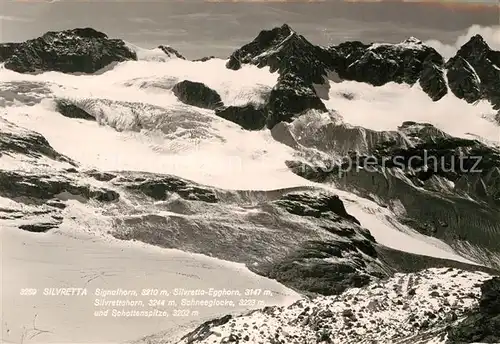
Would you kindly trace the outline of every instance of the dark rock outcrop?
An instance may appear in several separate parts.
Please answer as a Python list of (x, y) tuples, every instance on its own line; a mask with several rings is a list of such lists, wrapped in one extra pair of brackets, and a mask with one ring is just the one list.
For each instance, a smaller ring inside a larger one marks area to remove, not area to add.
[(168, 57), (170, 57), (174, 56), (180, 59), (186, 60), (185, 59), (185, 57), (180, 54), (177, 50), (169, 46), (161, 45), (157, 47), (164, 52)]
[(210, 336), (213, 332), (211, 331), (211, 327), (214, 327), (226, 324), (232, 319), (232, 315), (227, 315), (220, 318), (215, 319), (205, 322), (197, 328), (183, 337), (182, 336), (181, 340), (185, 340), (189, 343), (194, 343), (197, 341), (201, 341), (205, 339)]
[(500, 343), (500, 277), (495, 277), (484, 282), (481, 288), (481, 297), (478, 308), (463, 321), (456, 325), (449, 331), (447, 344), (476, 343)]
[(360, 224), (356, 218), (348, 214), (343, 203), (337, 195), (321, 194), (313, 195), (305, 193), (292, 193), (284, 195), (281, 199), (274, 202), (284, 208), (289, 212), (301, 216), (310, 216), (318, 218), (323, 217), (336, 221), (340, 218), (352, 221), (357, 224)]
[[(359, 245), (362, 249), (371, 246), (363, 240), (354, 240), (349, 244), (339, 241), (309, 241), (304, 243), (301, 248), (270, 267), (265, 266), (260, 268), (260, 273), (294, 289), (324, 295), (337, 295), (349, 288), (359, 288), (369, 283), (373, 277), (384, 277), (383, 272), (360, 273), (366, 266), (361, 254), (355, 253)], [(343, 255), (350, 253), (349, 260), (342, 261)], [(333, 263), (336, 259), (339, 262)]]
[(202, 83), (185, 80), (178, 83), (173, 87), (172, 91), (180, 101), (188, 105), (190, 105), (208, 109), (215, 109), (223, 106), (222, 100), (219, 94), (214, 90), (208, 87)]
[(447, 62), (447, 76), (450, 88), (456, 97), (463, 99), (469, 103), (472, 103), (480, 99), (482, 94), (481, 89), (481, 81), (472, 66), (463, 58), (458, 55)]
[(244, 129), (249, 130), (259, 130), (265, 127), (267, 118), (265, 109), (256, 108), (253, 104), (249, 104), (244, 106), (230, 106), (216, 109), (215, 114), (220, 117), (235, 123), (239, 125)]
[(81, 108), (72, 102), (64, 99), (58, 99), (55, 101), (56, 105), (56, 111), (62, 115), (69, 118), (83, 119), (86, 120), (95, 121), (96, 119), (91, 115)]
[(214, 56), (206, 56), (204, 57), (192, 60), (194, 62), (204, 62), (214, 59), (216, 59), (216, 57)]
[(377, 259), (377, 253), (375, 240), (368, 230), (345, 225), (349, 222), (359, 226), (359, 221), (347, 212), (342, 201), (335, 195), (320, 193), (293, 192), (284, 195), (273, 203), (292, 214), (307, 218), (311, 217), (326, 221), (321, 227), (328, 232), (343, 238), (345, 240), (308, 240), (304, 242), (296, 249), (275, 263), (250, 268), (256, 272), (277, 280), (281, 283), (299, 290), (326, 295), (340, 294), (348, 288), (365, 286), (374, 277), (385, 277), (389, 268), (378, 265), (366, 258)]
[(422, 69), (420, 75), (419, 84), (424, 92), (429, 95), (429, 96), (433, 101), (437, 101), (444, 97), (448, 93), (448, 89), (444, 72), (442, 65), (431, 60), (425, 60), (423, 64)]
[(65, 162), (74, 166), (78, 165), (69, 158), (57, 152), (41, 134), (19, 127), (14, 124), (3, 119), (0, 119), (0, 157), (4, 154), (19, 154), (35, 158), (39, 158), (43, 156), (56, 161)]
[(138, 59), (136, 53), (127, 47), (124, 41), (117, 39), (111, 39), (105, 34), (90, 28), (79, 28), (55, 32), (47, 32), (43, 36), (20, 43), (8, 43), (0, 44), (0, 62), (5, 62), (5, 68), (22, 73), (33, 73), (47, 71), (57, 71), (65, 73), (93, 73), (115, 62)]
[(59, 224), (51, 223), (39, 223), (37, 224), (30, 224), (20, 225), (19, 228), (20, 229), (31, 232), (39, 233), (43, 233), (49, 231), (50, 229), (57, 228)]
[(23, 199), (28, 202), (44, 202), (58, 197), (65, 198), (74, 198), (84, 202), (90, 199), (94, 199), (103, 202), (111, 202), (119, 199), (119, 194), (112, 190), (91, 187), (90, 185), (80, 185), (69, 179), (65, 179), (58, 175), (47, 175), (0, 170), (0, 195), (7, 198), (16, 199)]
[[(479, 308), (483, 313), (493, 315), (500, 315), (500, 277), (496, 277), (492, 279), (485, 282), (481, 288), (482, 294), (481, 299), (479, 304)], [(500, 328), (498, 328), (499, 334), (500, 336)]]

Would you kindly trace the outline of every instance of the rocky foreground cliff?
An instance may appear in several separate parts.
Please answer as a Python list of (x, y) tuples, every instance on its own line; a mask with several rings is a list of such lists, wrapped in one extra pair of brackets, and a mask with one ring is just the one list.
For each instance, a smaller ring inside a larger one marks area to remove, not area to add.
[(238, 316), (229, 316), (205, 323), (178, 341), (171, 341), (167, 338), (148, 338), (159, 343), (175, 343), (189, 344), (202, 343), (276, 343), (299, 344), (326, 343), (443, 343), (452, 344), (477, 342), (486, 343), (495, 343), (500, 341), (498, 324), (500, 313), (498, 307), (500, 280), (484, 274), (466, 272), (454, 269), (431, 269), (411, 274), (398, 274), (388, 280), (370, 285), (364, 288), (353, 288), (338, 296), (332, 297), (322, 297), (301, 300), (288, 307), (270, 307)]

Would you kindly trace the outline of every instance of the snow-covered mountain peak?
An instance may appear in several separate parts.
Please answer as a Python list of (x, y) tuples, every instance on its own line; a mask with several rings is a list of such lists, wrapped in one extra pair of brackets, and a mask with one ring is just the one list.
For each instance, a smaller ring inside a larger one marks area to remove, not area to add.
[(45, 33), (41, 37), (47, 40), (53, 38), (64, 39), (85, 38), (107, 39), (108, 38), (107, 34), (101, 32), (89, 27), (85, 28), (78, 28), (59, 31), (50, 31)]
[(422, 41), (412, 36), (403, 41), (399, 43), (394, 44), (386, 43), (375, 43), (371, 44), (368, 50), (375, 50), (378, 48), (383, 47), (391, 49), (410, 50), (422, 50), (429, 49), (431, 48), (425, 45), (424, 45)]

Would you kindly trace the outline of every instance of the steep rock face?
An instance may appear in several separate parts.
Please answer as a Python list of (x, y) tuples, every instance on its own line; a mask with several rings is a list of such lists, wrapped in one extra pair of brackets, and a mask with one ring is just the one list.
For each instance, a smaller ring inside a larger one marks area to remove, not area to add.
[(69, 118), (82, 119), (93, 121), (97, 120), (91, 115), (84, 110), (79, 107), (72, 102), (65, 99), (58, 99), (55, 101), (56, 105), (56, 110), (62, 115)]
[(340, 76), (349, 79), (367, 82), (376, 86), (382, 85), (388, 82), (393, 82), (413, 84), (418, 80), (422, 71), (424, 62), (432, 62), (441, 66), (444, 62), (440, 54), (434, 49), (425, 45), (420, 41), (412, 37), (398, 44), (377, 44), (365, 45), (358, 42), (347, 42), (338, 46), (329, 47), (335, 57), (336, 70)]
[(264, 109), (260, 109), (251, 104), (243, 106), (231, 106), (227, 107), (219, 108), (215, 110), (215, 114), (220, 117), (233, 122), (240, 125), (243, 129), (250, 130), (259, 130), (264, 128), (266, 123), (266, 112)]
[(460, 48), (456, 55), (445, 64), (448, 69), (448, 78), (451, 90), (457, 97), (465, 99), (469, 102), (473, 102), (482, 99), (489, 99), (495, 107), (500, 109), (500, 52), (492, 50), (480, 35), (475, 35), (466, 43)]
[(268, 66), (271, 72), (278, 72), (280, 76), (276, 85), (273, 89), (267, 104), (267, 127), (271, 128), (281, 121), (289, 122), (294, 116), (298, 116), (303, 112), (310, 109), (319, 109), (326, 112), (326, 108), (314, 89), (314, 84), (324, 84), (332, 63), (331, 54), (325, 49), (314, 45), (291, 29), (288, 25), (284, 24), (271, 30), (263, 30), (253, 41), (237, 50), (231, 55), (226, 65), (230, 69), (238, 70), (242, 64), (254, 64), (261, 68)]
[(32, 199), (35, 201), (44, 201), (56, 198), (60, 195), (66, 193), (85, 201), (91, 199), (103, 202), (111, 202), (119, 199), (119, 194), (115, 191), (98, 188), (94, 188), (88, 185), (79, 185), (70, 179), (62, 178), (62, 175), (54, 174), (33, 174), (4, 171), (0, 171), (0, 196), (15, 199), (19, 198)]
[[(348, 290), (339, 295), (300, 300), (287, 307), (268, 307), (238, 315), (228, 316), (207, 322), (173, 343), (182, 344), (235, 343), (276, 343), (299, 344), (334, 343), (400, 343), (404, 344), (417, 343), (432, 343), (443, 342), (446, 337), (445, 328), (452, 326), (472, 308), (477, 305), (480, 293), (479, 284), (491, 277), (483, 273), (470, 273), (456, 269), (430, 269), (404, 275), (399, 273), (387, 280), (373, 282), (366, 286)], [(460, 341), (465, 344), (471, 341)]]
[(447, 344), (480, 342), (481, 343), (496, 343), (500, 342), (500, 277), (495, 277), (481, 284), (481, 297), (478, 309), (474, 311), (462, 322), (455, 326), (449, 331)]
[(316, 93), (311, 84), (308, 84), (294, 73), (285, 73), (280, 76), (277, 84), (272, 90), (266, 107), (268, 116), (267, 119), (267, 127), (271, 129), (280, 122), (291, 122), (294, 118), (299, 116), (308, 110), (313, 109), (317, 109), (323, 111), (327, 111), (326, 107)]
[(57, 71), (65, 73), (93, 73), (115, 62), (137, 59), (136, 53), (129, 49), (121, 39), (109, 39), (106, 34), (90, 28), (78, 28), (56, 32), (47, 32), (43, 36), (20, 43), (12, 43), (0, 44), (0, 62), (5, 62), (5, 68), (22, 73), (31, 73), (47, 71)]
[(472, 103), (480, 99), (482, 95), (481, 86), (481, 80), (472, 66), (464, 58), (457, 56), (447, 62), (447, 76), (450, 88), (456, 97), (463, 99), (469, 103)]
[(447, 82), (454, 95), (471, 103), (481, 99), (488, 99), (495, 107), (500, 108), (500, 97), (499, 93), (500, 79), (500, 53), (491, 49), (480, 35), (475, 35), (465, 44), (461, 47), (455, 56), (445, 62), (440, 54), (434, 49), (423, 44), (413, 37), (399, 44), (373, 44), (369, 45), (356, 41), (343, 43), (329, 48), (333, 56), (334, 62), (334, 69), (341, 78), (363, 82), (378, 86), (391, 82), (404, 83), (412, 85), (418, 81), (423, 90), (436, 102), (448, 93)]
[(216, 57), (212, 55), (210, 56), (205, 56), (197, 59), (191, 60), (194, 62), (205, 62), (216, 58)]
[(215, 109), (223, 106), (223, 104), (220, 95), (214, 90), (199, 82), (195, 82), (187, 80), (185, 80), (178, 83), (173, 87), (172, 91), (180, 101), (186, 104), (203, 108), (210, 109)]
[(326, 194), (313, 194), (300, 192), (286, 194), (273, 203), (284, 209), (289, 213), (306, 219), (311, 218), (320, 220), (320, 227), (329, 233), (337, 235), (340, 239), (312, 240), (302, 241), (299, 247), (280, 259), (273, 262), (251, 267), (256, 272), (274, 279), (284, 284), (299, 290), (326, 295), (338, 294), (350, 287), (359, 287), (365, 285), (374, 277), (388, 276), (391, 268), (375, 263), (378, 255), (374, 245), (375, 240), (367, 230), (352, 225), (359, 225), (359, 221), (347, 213), (341, 200), (336, 195)]
[(356, 218), (348, 214), (342, 202), (338, 196), (321, 194), (317, 195), (310, 195), (305, 193), (303, 194), (288, 194), (284, 196), (279, 200), (275, 202), (284, 208), (289, 212), (301, 216), (310, 216), (318, 218), (335, 214), (335, 218), (338, 216), (355, 223), (360, 224)]

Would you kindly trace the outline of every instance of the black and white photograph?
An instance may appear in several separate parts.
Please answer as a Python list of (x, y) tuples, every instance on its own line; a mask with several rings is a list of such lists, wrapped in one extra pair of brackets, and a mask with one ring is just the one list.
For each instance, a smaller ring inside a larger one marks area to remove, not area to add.
[(500, 1), (357, 0), (0, 0), (0, 344), (443, 344), (500, 343)]

